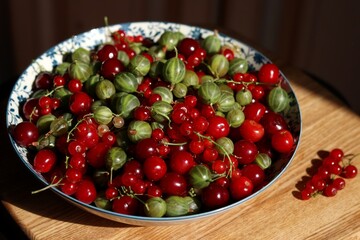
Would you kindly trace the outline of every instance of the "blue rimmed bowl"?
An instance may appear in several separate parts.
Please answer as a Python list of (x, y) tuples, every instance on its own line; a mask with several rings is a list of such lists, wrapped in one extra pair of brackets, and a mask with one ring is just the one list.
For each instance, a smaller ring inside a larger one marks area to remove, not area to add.
[[(15, 84), (9, 98), (6, 114), (6, 123), (8, 129), (23, 121), (20, 112), (20, 106), (29, 97), (32, 92), (34, 79), (39, 72), (43, 70), (51, 71), (53, 67), (61, 63), (63, 59), (63, 53), (70, 52), (79, 47), (93, 49), (100, 44), (108, 42), (109, 33), (121, 29), (125, 30), (128, 35), (142, 35), (157, 40), (164, 31), (180, 31), (186, 36), (194, 38), (203, 38), (214, 33), (212, 31), (198, 27), (174, 23), (160, 22), (136, 22), (130, 23), (116, 24), (111, 26), (93, 29), (87, 32), (75, 36), (51, 48), (36, 59), (22, 74)], [(247, 197), (224, 207), (214, 210), (186, 216), (154, 218), (139, 216), (125, 215), (102, 209), (95, 206), (83, 203), (74, 198), (63, 193), (58, 189), (54, 187), (49, 188), (62, 198), (83, 209), (96, 215), (112, 220), (128, 224), (139, 225), (166, 225), (187, 222), (209, 217), (228, 211), (255, 197), (263, 191), (273, 185), (286, 170), (293, 159), (300, 141), (301, 129), (301, 116), (298, 102), (288, 79), (281, 72), (282, 83), (282, 87), (288, 92), (290, 99), (289, 107), (283, 113), (285, 119), (289, 125), (295, 140), (295, 147), (293, 152), (276, 160), (272, 165), (268, 183), (263, 187)], [(250, 71), (257, 70), (265, 63), (272, 62), (257, 50), (235, 39), (220, 33), (219, 37), (224, 43), (228, 43), (238, 47), (241, 53), (241, 57), (245, 58), (248, 62)], [(28, 150), (16, 144), (9, 131), (9, 136), (13, 147), (22, 161), (33, 174), (33, 175), (47, 186), (49, 184), (42, 175), (35, 171), (29, 161), (28, 156)]]

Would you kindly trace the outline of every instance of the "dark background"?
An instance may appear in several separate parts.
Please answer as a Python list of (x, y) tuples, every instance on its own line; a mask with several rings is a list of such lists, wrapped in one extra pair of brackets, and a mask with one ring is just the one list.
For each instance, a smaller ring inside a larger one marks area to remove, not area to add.
[(360, 8), (360, 2), (356, 0), (315, 0), (290, 1), (280, 0), (176, 0), (75, 0), (2, 0), (0, 4), (0, 26), (1, 34), (0, 43), (2, 55), (0, 69), (0, 87), (4, 84), (12, 86), (18, 75), (38, 56), (52, 46), (76, 34), (104, 25), (104, 17), (108, 16), (110, 24), (134, 21), (169, 21), (225, 30), (235, 37), (242, 36), (242, 40), (270, 52), (274, 58), (281, 59), (283, 63), (292, 65), (301, 69), (325, 83), (340, 94), (343, 98), (356, 112), (360, 114), (360, 99), (358, 95), (360, 88), (360, 80), (357, 74), (359, 62), (358, 57), (360, 53), (360, 16), (358, 12)]

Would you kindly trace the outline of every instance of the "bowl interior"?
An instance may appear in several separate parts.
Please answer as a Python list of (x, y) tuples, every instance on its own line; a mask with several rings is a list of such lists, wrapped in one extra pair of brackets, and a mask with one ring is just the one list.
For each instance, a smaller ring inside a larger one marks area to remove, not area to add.
[[(42, 70), (46, 70), (51, 71), (53, 67), (61, 63), (63, 59), (63, 53), (70, 52), (79, 47), (91, 49), (98, 45), (109, 41), (109, 33), (119, 29), (125, 30), (128, 35), (141, 35), (152, 38), (156, 41), (164, 31), (172, 30), (181, 32), (186, 36), (194, 38), (203, 38), (213, 33), (213, 31), (197, 27), (174, 23), (158, 22), (137, 22), (131, 23), (118, 24), (106, 27), (93, 29), (89, 31), (75, 36), (51, 48), (35, 60), (22, 74), (15, 84), (9, 98), (6, 115), (7, 129), (23, 121), (20, 112), (21, 104), (29, 97), (32, 92), (33, 83), (36, 75)], [(272, 185), (284, 172), (287, 168), (295, 155), (296, 149), (299, 144), (301, 131), (301, 116), (298, 102), (288, 80), (281, 72), (282, 86), (288, 93), (290, 97), (290, 104), (283, 114), (290, 127), (295, 139), (296, 145), (294, 152), (275, 161), (268, 173), (270, 177), (269, 183), (261, 189), (249, 196), (239, 201), (222, 208), (211, 211), (198, 214), (178, 217), (153, 218), (120, 214), (114, 212), (101, 209), (94, 206), (83, 203), (70, 196), (64, 194), (56, 188), (51, 188), (56, 194), (87, 211), (108, 219), (125, 223), (139, 225), (150, 225), (179, 223), (211, 216), (228, 210), (254, 197), (265, 189)], [(220, 33), (219, 37), (223, 42), (237, 47), (241, 51), (241, 56), (249, 62), (249, 71), (258, 70), (263, 63), (272, 62), (261, 53), (255, 49), (235, 39)], [(13, 147), (22, 161), (35, 176), (46, 185), (49, 185), (42, 175), (35, 171), (29, 161), (28, 156), (28, 152), (25, 148), (18, 146), (9, 133)]]

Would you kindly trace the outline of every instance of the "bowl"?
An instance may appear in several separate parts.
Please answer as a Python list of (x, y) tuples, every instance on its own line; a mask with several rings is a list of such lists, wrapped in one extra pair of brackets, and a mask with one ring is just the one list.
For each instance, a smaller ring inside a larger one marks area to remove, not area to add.
[[(109, 33), (122, 29), (129, 35), (133, 36), (140, 35), (154, 39), (156, 42), (165, 31), (181, 31), (185, 36), (197, 39), (202, 38), (214, 34), (213, 31), (199, 27), (167, 22), (134, 22), (132, 23), (124, 23), (93, 29), (84, 33), (72, 37), (51, 48), (40, 56), (24, 71), (15, 84), (9, 97), (6, 115), (6, 121), (10, 139), (13, 147), (21, 160), (33, 175), (46, 186), (50, 185), (43, 175), (33, 169), (31, 156), (27, 148), (19, 146), (14, 139), (11, 133), (11, 129), (23, 120), (21, 109), (23, 103), (32, 94), (34, 81), (37, 74), (42, 70), (50, 71), (56, 66), (63, 62), (63, 53), (70, 52), (79, 47), (87, 49), (93, 49), (97, 46), (109, 41)], [(289, 106), (281, 113), (286, 121), (294, 137), (294, 147), (290, 153), (277, 155), (277, 159), (273, 159), (273, 163), (270, 169), (267, 169), (267, 183), (263, 186), (255, 191), (250, 195), (240, 200), (231, 202), (229, 205), (212, 210), (205, 211), (190, 215), (170, 217), (151, 217), (130, 215), (118, 213), (112, 211), (99, 208), (92, 204), (87, 204), (82, 202), (71, 196), (65, 194), (56, 187), (49, 187), (52, 191), (65, 200), (84, 210), (104, 218), (123, 223), (135, 225), (149, 226), (154, 225), (168, 225), (188, 222), (210, 217), (237, 209), (242, 204), (255, 197), (266, 189), (271, 187), (281, 176), (286, 170), (294, 157), (300, 141), (301, 129), (301, 116), (298, 101), (292, 88), (289, 81), (280, 70), (281, 87), (288, 93), (289, 99)], [(247, 60), (249, 71), (259, 70), (262, 65), (271, 61), (261, 53), (255, 49), (235, 39), (223, 34), (217, 33), (222, 42), (236, 47), (239, 51), (240, 56)]]

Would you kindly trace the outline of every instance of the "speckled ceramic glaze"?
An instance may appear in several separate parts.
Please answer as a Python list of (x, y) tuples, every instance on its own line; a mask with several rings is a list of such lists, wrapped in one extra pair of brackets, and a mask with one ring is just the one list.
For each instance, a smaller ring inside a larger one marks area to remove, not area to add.
[[(119, 29), (125, 30), (128, 35), (141, 35), (152, 38), (156, 41), (164, 31), (168, 30), (173, 31), (181, 31), (184, 35), (194, 38), (203, 38), (213, 33), (212, 31), (197, 27), (173, 23), (157, 22), (136, 22), (113, 25), (106, 27), (94, 29), (84, 33), (75, 36), (51, 48), (34, 61), (22, 74), (14, 86), (9, 99), (6, 114), (7, 127), (8, 129), (22, 121), (19, 106), (29, 97), (32, 92), (33, 83), (36, 75), (42, 70), (52, 71), (53, 67), (61, 63), (63, 58), (64, 53), (73, 51), (80, 46), (84, 48), (91, 49), (98, 45), (109, 41), (110, 33)], [(197, 220), (202, 218), (214, 216), (234, 208), (254, 197), (270, 186), (282, 175), (289, 165), (293, 158), (300, 140), (301, 126), (301, 116), (299, 106), (297, 100), (289, 82), (281, 72), (282, 86), (289, 94), (290, 98), (289, 108), (284, 111), (284, 115), (294, 135), (296, 142), (296, 147), (293, 153), (275, 161), (272, 167), (270, 174), (271, 178), (268, 184), (248, 197), (224, 207), (215, 210), (192, 215), (177, 217), (152, 218), (139, 216), (131, 216), (117, 213), (101, 209), (91, 205), (85, 204), (72, 197), (66, 195), (56, 188), (51, 188), (54, 192), (63, 198), (81, 208), (92, 213), (105, 218), (124, 223), (138, 225), (166, 225)], [(239, 41), (220, 33), (219, 38), (225, 43), (233, 45), (239, 48), (242, 56), (249, 62), (249, 71), (258, 70), (262, 64), (269, 62), (271, 61), (255, 49)], [(31, 172), (41, 181), (46, 185), (48, 184), (42, 176), (34, 170), (29, 162), (26, 149), (17, 145), (9, 133), (9, 135), (13, 146), (18, 155)], [(242, 208), (236, 208), (238, 212)]]

